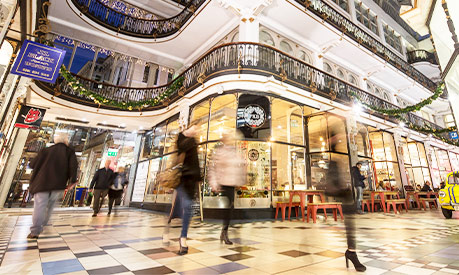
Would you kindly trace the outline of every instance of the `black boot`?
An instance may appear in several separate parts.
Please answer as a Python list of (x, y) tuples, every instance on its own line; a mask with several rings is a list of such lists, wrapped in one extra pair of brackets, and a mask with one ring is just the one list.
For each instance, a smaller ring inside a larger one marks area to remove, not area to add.
[(181, 241), (179, 238), (179, 243), (180, 247), (179, 252), (176, 254), (180, 255), (184, 255), (188, 253), (188, 246), (184, 247), (184, 245), (183, 247)]
[(223, 242), (228, 245), (232, 245), (234, 243), (230, 241), (228, 237), (228, 230), (226, 229), (222, 229), (220, 237), (220, 241)]
[(350, 260), (353, 264), (356, 270), (356, 271), (363, 272), (366, 270), (366, 267), (359, 262), (356, 252), (352, 252), (348, 250), (345, 253), (346, 263), (346, 267), (349, 268), (349, 266), (348, 261)]

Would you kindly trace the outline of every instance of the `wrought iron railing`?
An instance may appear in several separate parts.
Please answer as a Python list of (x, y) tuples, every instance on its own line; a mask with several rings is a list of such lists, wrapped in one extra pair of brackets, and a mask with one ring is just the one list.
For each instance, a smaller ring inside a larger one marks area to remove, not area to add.
[(438, 65), (437, 60), (436, 62), (435, 54), (424, 50), (416, 50), (407, 53), (408, 61), (411, 64), (419, 62), (428, 62), (432, 64)]
[[(357, 94), (365, 103), (386, 109), (398, 108), (397, 106), (365, 91), (353, 85), (269, 46), (255, 43), (243, 42), (221, 45), (211, 50), (181, 74), (177, 78), (183, 78), (183, 88), (173, 93), (165, 103), (159, 106), (145, 108), (144, 111), (163, 108), (176, 101), (210, 79), (223, 75), (229, 75), (252, 74), (268, 76), (272, 76), (276, 79), (307, 91), (346, 105), (353, 105), (353, 93)], [(152, 88), (139, 88), (116, 86), (91, 80), (75, 75), (79, 83), (88, 89), (109, 99), (120, 102), (137, 101), (142, 101), (153, 98), (167, 90), (172, 85), (173, 81), (166, 85)], [(73, 90), (64, 78), (60, 77), (56, 85), (44, 87), (56, 96), (93, 106), (104, 108), (111, 108), (103, 105), (97, 106), (92, 99)], [(404, 115), (405, 120), (417, 126), (423, 126), (428, 125), (437, 129), (441, 127), (420, 117), (410, 113)], [(390, 120), (392, 119), (374, 113), (374, 115)], [(42, 87), (47, 84), (39, 83)]]
[(143, 38), (151, 38), (155, 39), (169, 36), (175, 33), (191, 18), (194, 13), (206, 0), (193, 0), (189, 1), (181, 12), (174, 17), (163, 19), (154, 19), (140, 18), (117, 10), (105, 4), (103, 0), (71, 0), (78, 10), (94, 21), (103, 26), (116, 32), (131, 36)]
[(366, 48), (382, 58), (410, 77), (418, 82), (429, 90), (434, 91), (436, 87), (436, 84), (423, 74), (417, 70), (404, 60), (376, 39), (353, 23), (339, 12), (337, 11), (328, 4), (322, 0), (295, 0), (295, 1), (333, 26)]

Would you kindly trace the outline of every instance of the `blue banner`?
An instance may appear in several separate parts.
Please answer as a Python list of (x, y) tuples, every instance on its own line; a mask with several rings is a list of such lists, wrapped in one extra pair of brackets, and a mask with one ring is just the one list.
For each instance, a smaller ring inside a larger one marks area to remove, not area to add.
[(454, 139), (459, 139), (458, 133), (455, 131), (453, 132), (449, 132), (449, 135), (451, 139), (456, 140)]
[(13, 66), (11, 73), (51, 83), (55, 83), (65, 56), (65, 51), (38, 43), (32, 41), (26, 40), (22, 46), (19, 54)]

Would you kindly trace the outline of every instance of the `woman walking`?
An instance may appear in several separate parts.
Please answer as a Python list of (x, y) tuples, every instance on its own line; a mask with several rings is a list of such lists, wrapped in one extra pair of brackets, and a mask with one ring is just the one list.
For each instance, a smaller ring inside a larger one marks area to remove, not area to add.
[[(220, 237), (220, 241), (228, 245), (234, 244), (229, 240), (228, 233), (229, 225), (231, 220), (232, 212), (234, 208), (234, 194), (236, 186), (241, 186), (245, 184), (245, 175), (246, 167), (243, 158), (237, 153), (236, 144), (236, 140), (233, 133), (228, 132), (224, 134), (221, 141), (222, 145), (217, 148), (212, 158), (211, 165), (209, 171), (209, 182), (213, 192), (217, 192), (228, 198), (229, 205), (227, 207), (223, 217), (223, 225)], [(239, 138), (239, 132), (236, 132), (236, 138)]]
[(113, 207), (116, 201), (121, 198), (122, 194), (123, 194), (124, 190), (128, 183), (127, 175), (126, 175), (124, 167), (119, 167), (116, 173), (115, 173), (113, 182), (109, 187), (108, 195), (109, 197), (109, 210), (107, 215), (110, 216)]
[[(201, 179), (198, 155), (196, 142), (194, 138), (197, 132), (197, 126), (193, 125), (186, 130), (178, 134), (177, 144), (178, 154), (184, 154), (182, 173), (179, 186), (176, 189), (176, 197), (172, 207), (171, 216), (169, 217), (169, 221), (175, 217), (182, 217), (182, 228), (179, 241), (180, 249), (178, 253), (180, 255), (188, 254), (188, 247), (186, 242), (189, 225), (191, 217), (191, 207), (192, 201), (195, 196), (198, 184)], [(167, 242), (166, 236), (163, 236), (163, 242)]]

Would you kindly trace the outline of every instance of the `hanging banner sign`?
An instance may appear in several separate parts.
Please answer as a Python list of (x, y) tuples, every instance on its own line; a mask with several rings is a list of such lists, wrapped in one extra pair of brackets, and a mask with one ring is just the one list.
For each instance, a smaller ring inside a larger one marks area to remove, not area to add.
[(66, 52), (63, 50), (55, 48), (31, 41), (26, 40), (22, 46), (19, 54), (12, 68), (11, 73), (54, 84), (59, 74), (59, 70), (63, 62)]
[(38, 129), (40, 126), (46, 111), (45, 109), (27, 106), (22, 106), (19, 113), (14, 126), (18, 128), (33, 129)]
[(455, 131), (453, 132), (449, 132), (449, 134), (450, 138), (454, 140), (459, 139), (458, 133)]

